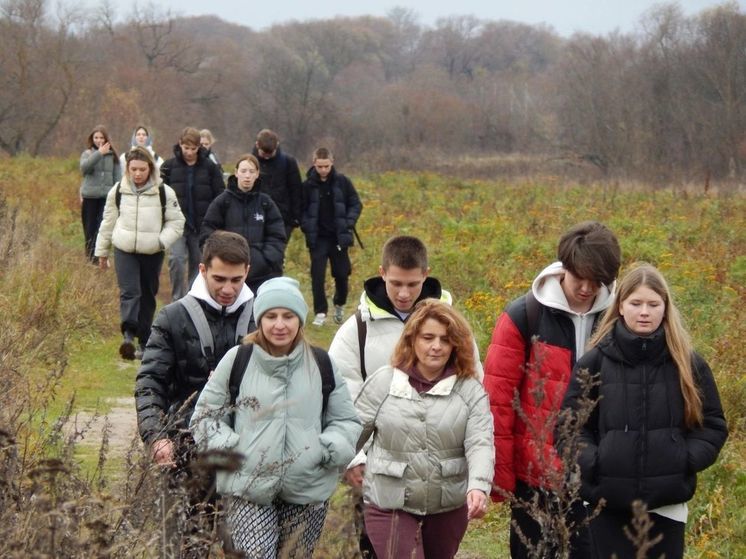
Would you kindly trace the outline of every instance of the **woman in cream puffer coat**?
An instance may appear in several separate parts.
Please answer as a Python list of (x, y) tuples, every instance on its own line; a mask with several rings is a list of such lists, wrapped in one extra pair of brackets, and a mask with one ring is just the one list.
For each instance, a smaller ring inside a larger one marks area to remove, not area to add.
[(392, 357), (393, 366), (383, 366), (367, 379), (354, 403), (364, 427), (358, 443), (358, 451), (370, 439), (363, 488), (367, 532), (379, 559), (416, 556), (445, 558), (455, 556), (470, 519), (483, 516), (486, 510), (494, 465), (493, 424), (487, 395), (478, 379), (470, 329), (464, 318), (447, 303), (427, 298), (419, 303), (408, 320)]
[[(95, 256), (99, 258), (99, 266), (103, 271), (109, 267), (108, 258), (113, 245), (117, 278), (120, 289), (120, 311), (123, 340), (119, 350), (122, 357), (130, 360), (141, 354), (149, 336), (156, 305), (155, 297), (159, 286), (159, 277), (165, 250), (182, 235), (185, 221), (174, 192), (169, 186), (162, 184), (155, 170), (155, 164), (151, 155), (145, 148), (135, 147), (126, 154), (127, 166), (125, 176), (108, 192), (103, 218), (96, 241)], [(139, 339), (139, 348), (135, 348), (134, 337)]]

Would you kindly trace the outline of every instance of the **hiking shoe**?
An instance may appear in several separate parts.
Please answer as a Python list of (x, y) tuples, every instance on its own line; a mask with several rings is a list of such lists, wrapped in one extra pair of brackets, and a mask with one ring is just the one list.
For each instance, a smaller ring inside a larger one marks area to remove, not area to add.
[(317, 313), (312, 323), (315, 326), (320, 326), (324, 325), (326, 318), (326, 313)]
[(121, 357), (126, 360), (135, 360), (136, 350), (134, 342), (134, 337), (130, 332), (125, 332), (123, 341), (119, 348), (119, 352)]
[(342, 306), (336, 305), (335, 306), (334, 320), (336, 324), (342, 324), (344, 320), (344, 310)]
[(137, 360), (142, 360), (144, 353), (145, 349), (145, 345), (140, 343), (134, 353), (134, 358)]

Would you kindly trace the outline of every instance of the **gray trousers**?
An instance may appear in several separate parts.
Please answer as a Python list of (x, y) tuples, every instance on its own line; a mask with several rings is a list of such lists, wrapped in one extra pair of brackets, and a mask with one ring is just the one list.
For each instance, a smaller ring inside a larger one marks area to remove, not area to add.
[(128, 331), (137, 336), (141, 345), (146, 344), (149, 336), (156, 307), (156, 296), (159, 286), (159, 277), (164, 257), (163, 252), (150, 255), (125, 252), (115, 248), (114, 252), (115, 260), (115, 267), (120, 293), (120, 308), (121, 328), (122, 332)]
[(185, 232), (170, 248), (168, 265), (172, 292), (172, 301), (175, 301), (183, 297), (189, 291), (198, 271), (201, 258), (201, 251), (199, 245), (199, 235), (194, 232)]

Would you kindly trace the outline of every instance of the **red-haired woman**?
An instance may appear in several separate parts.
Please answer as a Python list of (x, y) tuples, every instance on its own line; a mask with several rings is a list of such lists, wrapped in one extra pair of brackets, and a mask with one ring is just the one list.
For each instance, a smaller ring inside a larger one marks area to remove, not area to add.
[(469, 519), (484, 516), (487, 506), (494, 466), (493, 423), (487, 395), (478, 379), (471, 331), (465, 319), (447, 303), (427, 298), (419, 303), (408, 320), (392, 357), (392, 365), (379, 368), (364, 384), (355, 402), (363, 427), (358, 450), (370, 439), (363, 488), (367, 532), (379, 559), (410, 557), (433, 559), (448, 559), (454, 556), (465, 533)]

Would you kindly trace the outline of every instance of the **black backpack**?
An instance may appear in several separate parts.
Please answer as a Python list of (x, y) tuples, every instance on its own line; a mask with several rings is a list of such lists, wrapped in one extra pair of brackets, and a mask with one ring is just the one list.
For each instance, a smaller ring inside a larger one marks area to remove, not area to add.
[[(236, 403), (241, 383), (245, 372), (253, 351), (253, 343), (241, 344), (236, 354), (230, 374), (229, 386), (230, 406), (234, 407)], [(322, 421), (328, 405), (329, 394), (336, 388), (331, 361), (327, 352), (321, 348), (315, 346), (311, 346), (312, 351), (320, 372), (322, 384)]]

